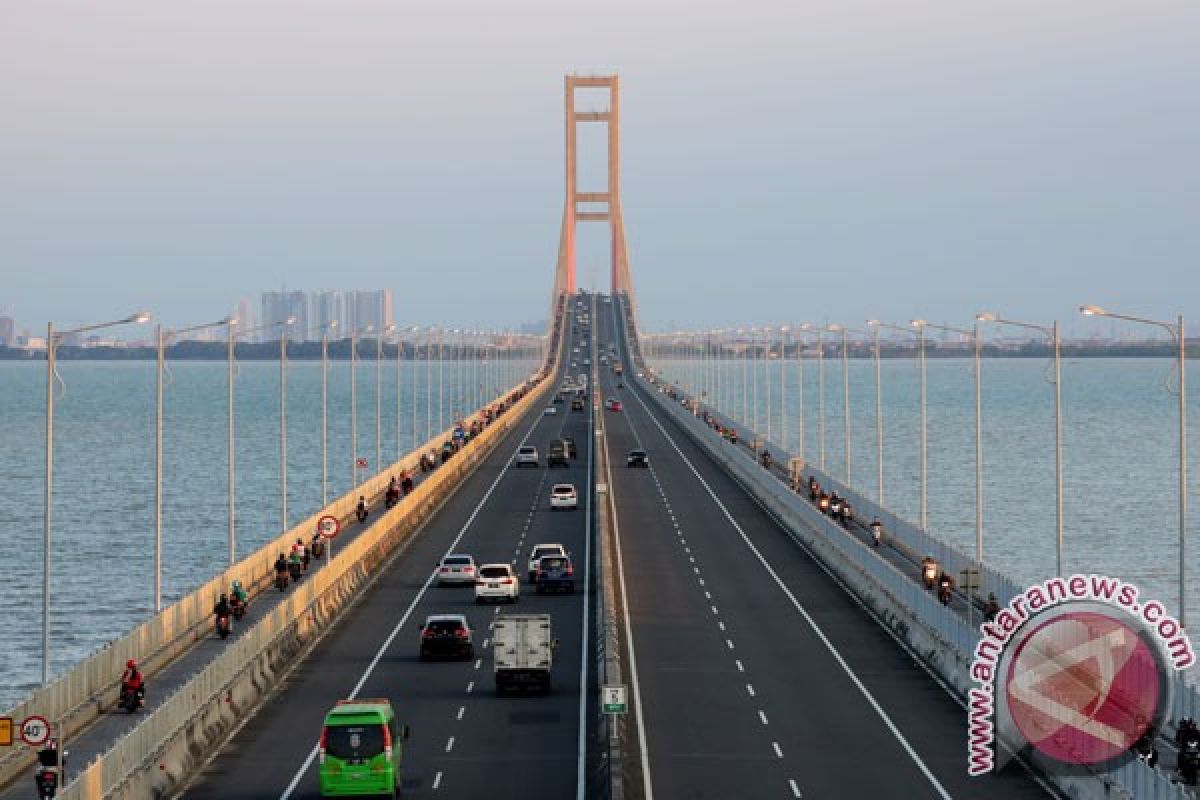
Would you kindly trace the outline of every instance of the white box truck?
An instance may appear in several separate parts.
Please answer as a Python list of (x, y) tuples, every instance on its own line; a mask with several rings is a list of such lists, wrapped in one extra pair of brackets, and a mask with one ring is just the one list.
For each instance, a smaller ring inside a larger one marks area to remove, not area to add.
[(495, 682), (497, 694), (502, 694), (511, 689), (531, 688), (547, 693), (551, 690), (553, 653), (557, 643), (552, 637), (551, 618), (550, 614), (502, 614), (495, 617), (492, 638)]

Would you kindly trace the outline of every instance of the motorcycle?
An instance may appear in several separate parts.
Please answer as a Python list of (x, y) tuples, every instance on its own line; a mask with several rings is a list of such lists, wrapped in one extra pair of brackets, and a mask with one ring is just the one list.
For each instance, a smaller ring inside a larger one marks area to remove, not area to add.
[(230, 605), (234, 620), (241, 620), (244, 616), (246, 612), (246, 602), (243, 601), (235, 596), (230, 598)]
[(290, 561), (288, 564), (288, 572), (290, 577), (293, 582), (298, 582), (301, 576), (302, 565), (298, 559), (297, 561)]
[(952, 584), (948, 577), (944, 577), (939, 584), (938, 595), (939, 601), (944, 605), (948, 605), (950, 601)]
[(842, 510), (842, 504), (841, 500), (836, 499), (829, 501), (828, 510), (830, 516), (836, 519), (840, 518)]
[(325, 544), (321, 537), (314, 537), (309, 549), (313, 557), (314, 558), (319, 559), (323, 557), (325, 552)]
[(877, 521), (871, 524), (871, 531), (874, 547), (879, 547), (882, 542), (882, 525)]
[(359, 524), (364, 523), (368, 517), (369, 513), (365, 505), (359, 505), (356, 509), (356, 518)]
[(215, 626), (218, 636), (223, 640), (227, 638), (232, 632), (232, 620), (230, 615), (221, 614), (217, 616)]
[(933, 562), (924, 562), (922, 568), (922, 578), (926, 588), (931, 590), (934, 586), (937, 578), (937, 565)]
[(276, 572), (275, 586), (281, 593), (287, 589), (289, 579), (288, 571)]
[(140, 708), (144, 706), (144, 699), (145, 691), (143, 686), (136, 689), (132, 689), (128, 686), (122, 686), (118, 706), (122, 709), (131, 714), (135, 712)]
[(311, 559), (311, 555), (306, 547), (301, 557), (302, 571), (306, 573)]
[(1178, 768), (1182, 779), (1186, 785), (1195, 786), (1200, 778), (1200, 742), (1193, 738), (1183, 744), (1179, 754)]
[(390, 488), (386, 490), (385, 499), (385, 509), (391, 509), (399, 502), (400, 496), (399, 490), (395, 488)]
[(39, 800), (48, 800), (55, 797), (60, 783), (60, 772), (65, 772), (66, 760), (69, 751), (63, 751), (61, 769), (58, 760), (57, 750), (50, 748), (46, 748), (38, 752), (39, 765), (35, 773), (34, 778)]

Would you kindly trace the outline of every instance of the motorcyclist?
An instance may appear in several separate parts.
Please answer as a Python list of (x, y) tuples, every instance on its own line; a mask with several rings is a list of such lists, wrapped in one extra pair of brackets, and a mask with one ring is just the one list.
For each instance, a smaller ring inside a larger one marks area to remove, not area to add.
[(810, 502), (816, 503), (820, 494), (820, 487), (814, 476), (810, 475), (808, 482), (810, 498)]
[(1157, 765), (1159, 758), (1159, 754), (1154, 742), (1153, 735), (1151, 732), (1147, 732), (1138, 739), (1134, 746), (1135, 751), (1138, 757), (1148, 766), (1153, 768)]
[(310, 559), (308, 549), (304, 543), (302, 538), (298, 538), (292, 548), (292, 552), (299, 555), (303, 571), (307, 571)]
[(121, 693), (122, 699), (130, 694), (134, 694), (137, 698), (137, 702), (139, 706), (144, 702), (145, 684), (144, 679), (138, 668), (137, 662), (133, 659), (129, 659), (127, 663), (121, 679)]
[(768, 450), (764, 450), (761, 456), (761, 461), (764, 468), (770, 469), (772, 464), (772, 457)]
[(842, 499), (835, 489), (830, 495), (829, 498), (828, 510), (831, 516), (837, 519), (840, 515), (842, 506)]
[(319, 531), (313, 535), (312, 541), (309, 546), (309, 551), (313, 559), (319, 559), (324, 555), (325, 549), (325, 542)]
[(232, 610), (227, 595), (222, 593), (214, 607), (213, 612), (215, 619), (215, 624), (219, 630), (222, 626), (227, 626), (231, 629)]
[(53, 738), (37, 751), (38, 768), (34, 775), (35, 785), (38, 791), (38, 796), (43, 798), (54, 797), (58, 788), (63, 782), (61, 773), (65, 772), (67, 752), (63, 751), (60, 756), (58, 740)]
[(248, 601), (248, 595), (239, 580), (234, 580), (232, 583), (229, 598), (229, 602), (231, 609), (236, 617), (240, 617), (245, 611), (246, 605)]
[(414, 483), (412, 474), (409, 470), (405, 470), (402, 474), (401, 486), (405, 494), (411, 493), (414, 487)]
[(301, 575), (303, 568), (300, 552), (293, 548), (287, 559), (287, 570), (290, 576), (293, 581), (298, 581)]
[(994, 620), (1000, 610), (999, 604), (994, 592), (990, 592), (987, 601), (985, 605), (984, 614), (986, 620), (990, 621)]
[(883, 527), (881, 522), (876, 516), (870, 525), (870, 528), (872, 536), (872, 543), (874, 547), (879, 547), (882, 541), (883, 531)]
[(938, 571), (938, 562), (930, 555), (926, 555), (921, 562), (921, 574), (923, 582), (927, 589), (932, 589), (935, 584)]
[(367, 503), (364, 496), (360, 495), (355, 512), (357, 520), (360, 524), (366, 521), (369, 513)]
[(280, 591), (284, 591), (288, 585), (289, 579), (289, 566), (288, 561), (284, 553), (281, 551), (278, 557), (274, 564), (275, 574), (275, 586)]
[(943, 605), (948, 605), (950, 601), (954, 584), (952, 577), (943, 570), (938, 582), (938, 597)]
[(398, 502), (400, 495), (400, 490), (395, 476), (391, 476), (385, 495), (385, 504), (387, 508), (391, 508)]
[(822, 490), (819, 493), (817, 497), (817, 508), (823, 513), (829, 512), (831, 499), (829, 495)]

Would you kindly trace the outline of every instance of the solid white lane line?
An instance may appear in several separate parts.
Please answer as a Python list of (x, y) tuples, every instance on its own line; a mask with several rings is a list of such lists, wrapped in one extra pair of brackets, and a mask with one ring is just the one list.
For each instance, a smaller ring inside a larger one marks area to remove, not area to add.
[(793, 779), (789, 779), (789, 785), (792, 791), (794, 798), (801, 798), (802, 796), (801, 792), (795, 780)]
[(440, 786), (443, 774), (441, 771), (438, 771), (435, 776), (432, 786), (433, 790), (437, 790)]
[(777, 741), (773, 741), (772, 744), (774, 750), (777, 757), (781, 759), (784, 757), (780, 746)]
[(760, 709), (758, 712), (759, 717), (761, 722), (764, 726), (769, 724), (766, 716), (764, 711)]
[(893, 721), (852, 669), (823, 631), (765, 558), (708, 483), (653, 414), (649, 410), (638, 394), (634, 393), (635, 398), (649, 417), (716, 504), (747, 546), (809, 626), (850, 680), (866, 700), (937, 793), (944, 800), (952, 800), (951, 796), (938, 780)]
[(451, 752), (455, 742), (455, 736), (450, 736), (446, 744), (445, 748), (445, 752)]
[[(407, 624), (409, 618), (432, 584), (436, 573), (431, 572), (428, 577), (381, 646), (346, 699), (355, 699), (399, 633)], [(507, 467), (511, 460), (511, 456), (494, 480), (445, 552), (448, 555), (454, 551), (504, 477), (510, 473)], [(280, 796), (279, 800), (288, 800), (317, 757), (319, 750), (319, 744), (313, 747), (304, 761)], [(536, 416), (517, 445), (523, 445), (533, 433), (542, 418)]]

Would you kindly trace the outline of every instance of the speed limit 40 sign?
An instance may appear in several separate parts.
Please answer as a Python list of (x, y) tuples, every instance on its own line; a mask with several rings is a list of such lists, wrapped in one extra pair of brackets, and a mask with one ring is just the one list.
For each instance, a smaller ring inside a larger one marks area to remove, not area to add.
[(340, 523), (337, 517), (330, 515), (326, 515), (319, 518), (317, 525), (317, 531), (324, 539), (331, 539), (337, 536), (340, 529)]
[(48, 722), (43, 716), (29, 716), (21, 723), (20, 734), (22, 741), (27, 745), (36, 747), (44, 744), (48, 741), (50, 733), (50, 727)]

